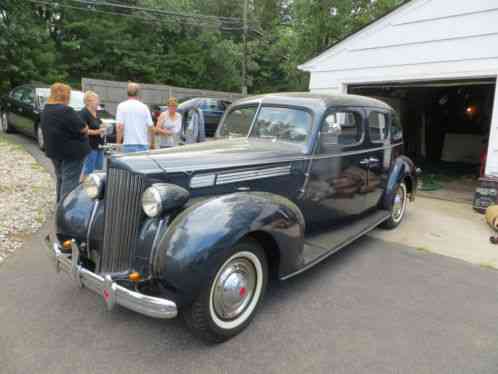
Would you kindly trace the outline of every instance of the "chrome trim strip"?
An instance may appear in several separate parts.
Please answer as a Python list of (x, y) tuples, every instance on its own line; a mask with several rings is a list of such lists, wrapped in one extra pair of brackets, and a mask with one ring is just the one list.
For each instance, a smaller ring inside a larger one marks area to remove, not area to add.
[(97, 198), (94, 203), (88, 225), (87, 233), (86, 238), (87, 244), (86, 242), (88, 252), (89, 254), (91, 250), (90, 243), (91, 230), (93, 226), (95, 218), (96, 213), (99, 206), (100, 201)]
[(149, 266), (150, 268), (149, 271), (151, 275), (153, 272), (153, 262), (157, 249), (159, 238), (159, 236), (166, 221), (167, 219), (169, 222), (169, 217), (165, 218), (162, 218), (159, 223), (153, 241), (150, 254), (149, 261)]
[(218, 174), (216, 182), (217, 185), (221, 185), (243, 181), (253, 180), (279, 176), (289, 175), (291, 170), (291, 164), (281, 167), (268, 168), (264, 169), (259, 169), (243, 171)]
[[(286, 280), (300, 274), (305, 271), (319, 263), (340, 250), (349, 245), (361, 237), (374, 229), (383, 222), (390, 218), (390, 214), (386, 211), (387, 216), (381, 219), (371, 226), (362, 231), (353, 237), (347, 240), (336, 247), (331, 249), (323, 255), (318, 257), (314, 260), (307, 264), (303, 267), (292, 273), (284, 276), (279, 279), (282, 280)], [(326, 248), (320, 247), (324, 249)]]
[(192, 188), (196, 188), (207, 187), (215, 185), (216, 178), (216, 174), (212, 173), (208, 174), (203, 174), (195, 175), (191, 178), (190, 183), (190, 187)]
[(79, 249), (73, 240), (72, 250), (72, 254), (63, 254), (60, 250), (60, 246), (57, 242), (51, 243), (48, 237), (44, 241), (48, 251), (54, 262), (58, 273), (61, 269), (82, 286), (87, 288), (96, 293), (103, 296), (105, 302), (108, 310), (112, 310), (115, 304), (117, 304), (141, 314), (154, 318), (169, 319), (176, 317), (178, 313), (177, 306), (173, 301), (157, 297), (148, 296), (128, 289), (115, 282), (110, 275), (102, 276), (89, 271), (78, 264), (79, 260)]

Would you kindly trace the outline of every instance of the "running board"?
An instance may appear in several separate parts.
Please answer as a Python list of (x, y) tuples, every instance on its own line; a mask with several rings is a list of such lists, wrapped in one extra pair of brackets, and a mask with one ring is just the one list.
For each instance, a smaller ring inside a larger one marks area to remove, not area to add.
[(375, 228), (390, 217), (390, 212), (386, 210), (376, 210), (376, 211), (348, 223), (327, 228), (328, 229), (313, 232), (305, 236), (303, 255), (303, 262), (302, 267), (295, 272), (281, 278), (284, 280), (307, 270), (356, 240)]

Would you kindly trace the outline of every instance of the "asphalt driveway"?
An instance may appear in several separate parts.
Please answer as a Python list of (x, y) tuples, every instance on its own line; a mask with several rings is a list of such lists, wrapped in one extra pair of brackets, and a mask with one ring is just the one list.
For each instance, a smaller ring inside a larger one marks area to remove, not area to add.
[(90, 291), (79, 288), (63, 274), (57, 275), (42, 246), (42, 239), (47, 230), (47, 226), (0, 267), (0, 373), (296, 373), (496, 373), (498, 369), (498, 272), (369, 237), (361, 239), (308, 272), (286, 282), (272, 284), (262, 308), (250, 327), (239, 336), (222, 345), (208, 346), (192, 337), (179, 319), (168, 321), (154, 320), (123, 309), (107, 312), (101, 299)]

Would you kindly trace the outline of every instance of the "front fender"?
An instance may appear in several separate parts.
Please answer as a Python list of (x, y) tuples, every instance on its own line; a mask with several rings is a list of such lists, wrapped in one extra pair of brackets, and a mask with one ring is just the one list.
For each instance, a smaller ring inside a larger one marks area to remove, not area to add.
[(94, 206), (96, 202), (88, 197), (80, 184), (78, 187), (66, 196), (62, 202), (58, 204), (56, 214), (56, 232), (64, 237), (75, 238), (82, 240), (86, 238), (88, 227)]
[(157, 251), (153, 261), (154, 276), (160, 280), (166, 287), (172, 287), (188, 297), (194, 298), (227, 257), (232, 253), (234, 245), (242, 238), (250, 233), (263, 232), (270, 234), (280, 249), (280, 271), (292, 271), (301, 257), (303, 245), (304, 219), (298, 207), (289, 200), (275, 194), (256, 192), (243, 192), (209, 199), (189, 207), (173, 220), (159, 242)]
[(413, 162), (408, 157), (404, 156), (400, 156), (393, 162), (393, 166), (390, 171), (382, 203), (383, 208), (390, 209), (393, 200), (393, 196), (396, 191), (396, 187), (400, 181), (408, 180), (410, 185), (406, 187), (410, 189), (411, 198), (413, 199), (416, 193), (417, 189), (417, 177), (416, 168)]

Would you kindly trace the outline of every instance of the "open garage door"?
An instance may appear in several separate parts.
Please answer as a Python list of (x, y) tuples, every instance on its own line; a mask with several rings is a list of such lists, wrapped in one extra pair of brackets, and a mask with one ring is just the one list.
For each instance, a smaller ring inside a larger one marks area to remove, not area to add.
[(480, 176), (483, 172), (492, 116), (496, 79), (415, 82), (407, 83), (390, 83), (357, 85), (349, 86), (347, 92), (378, 98), (390, 104), (399, 114), (404, 127), (405, 153), (417, 162), (422, 168), (424, 189), (431, 190), (436, 194), (451, 196), (456, 200), (471, 201)]

